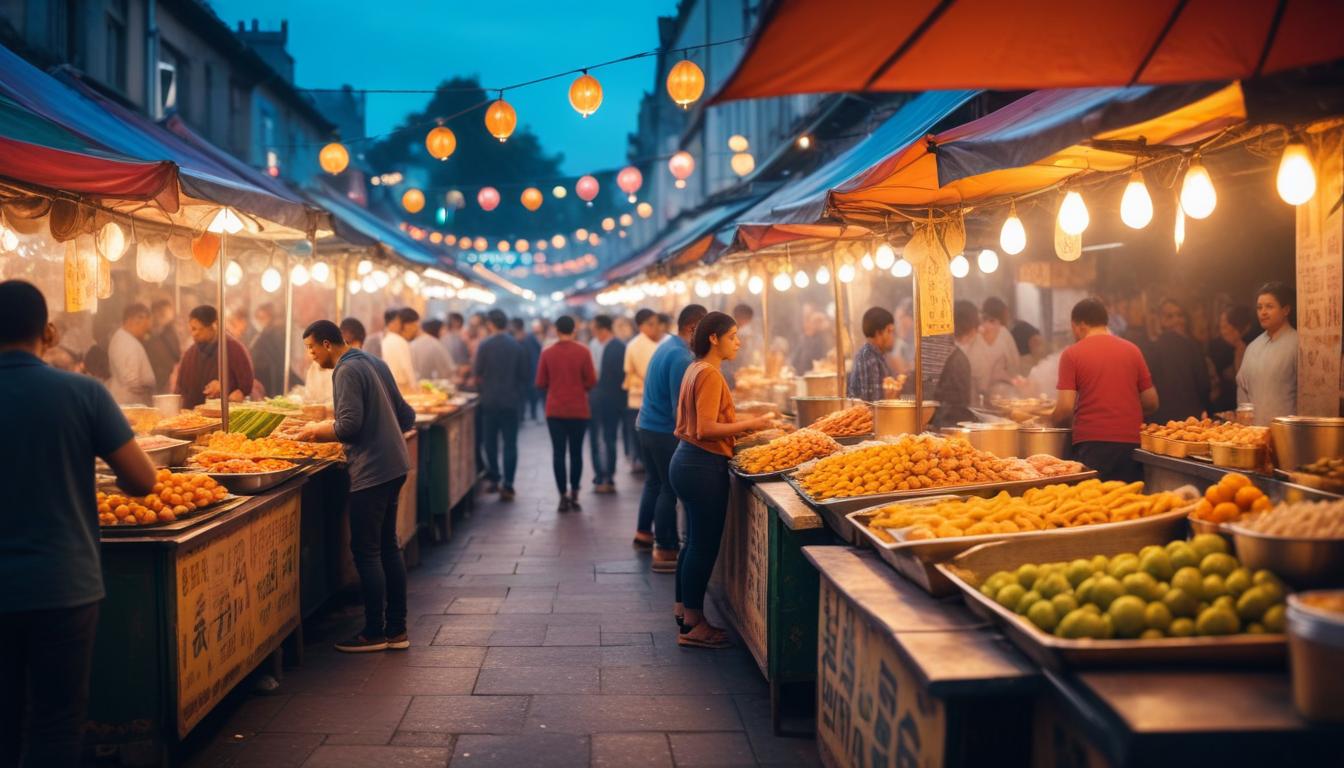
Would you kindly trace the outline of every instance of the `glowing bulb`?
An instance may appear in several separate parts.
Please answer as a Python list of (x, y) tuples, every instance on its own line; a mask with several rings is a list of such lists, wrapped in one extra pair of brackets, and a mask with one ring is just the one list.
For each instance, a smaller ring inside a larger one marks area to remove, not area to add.
[(728, 138), (728, 148), (734, 152), (746, 152), (750, 146), (747, 138), (739, 134), (734, 134)]
[(636, 211), (640, 218), (649, 218), (653, 213), (653, 208), (651, 204), (647, 202), (640, 202), (636, 207)]
[(731, 277), (727, 277), (721, 282), (722, 292), (725, 295), (730, 295), (736, 292), (737, 286), (735, 281)]
[(352, 295), (356, 295), (360, 293), (362, 289), (361, 281), (353, 278), (349, 280), (347, 287), (348, 292)]
[(421, 282), (421, 278), (418, 273), (411, 271), (406, 271), (402, 277), (403, 282), (409, 287), (413, 288)]
[(362, 279), (362, 283), (363, 290), (367, 293), (374, 293), (380, 288), (372, 275), (367, 275)]
[(799, 289), (806, 288), (810, 283), (810, 279), (805, 271), (801, 270), (795, 273), (793, 282)]
[(17, 233), (6, 227), (0, 227), (4, 231), (0, 231), (0, 248), (10, 252), (14, 251), (18, 248), (19, 244)]
[(844, 264), (839, 267), (837, 277), (842, 284), (849, 284), (855, 279), (855, 267), (851, 264)]
[(990, 274), (996, 271), (999, 266), (999, 256), (995, 251), (988, 249), (984, 249), (979, 254), (977, 258), (977, 263), (981, 272), (985, 274)]
[(825, 266), (820, 266), (816, 272), (815, 277), (815, 282), (820, 285), (825, 285), (829, 284), (831, 277), (829, 269)]
[(949, 266), (952, 275), (957, 278), (965, 278), (969, 273), (969, 262), (963, 254), (959, 254), (950, 261)]
[(1072, 236), (1081, 235), (1087, 228), (1090, 222), (1088, 211), (1081, 195), (1075, 191), (1071, 191), (1066, 194), (1058, 212), (1058, 223), (1061, 230), (1065, 233)]
[(804, 134), (798, 137), (796, 141), (798, 148), (805, 150), (810, 148), (812, 143), (811, 136)]
[(243, 223), (239, 217), (229, 208), (220, 208), (207, 228), (209, 232), (217, 234), (224, 233), (231, 234), (235, 234), (243, 229)]
[(229, 286), (237, 286), (242, 281), (243, 275), (243, 269), (237, 262), (231, 260), (228, 264), (225, 271), (225, 283)]
[(706, 298), (710, 296), (712, 292), (712, 288), (707, 281), (702, 279), (695, 282), (694, 289), (696, 295), (702, 298)]
[(261, 286), (267, 293), (274, 293), (281, 287), (282, 281), (282, 277), (279, 271), (273, 267), (268, 267), (263, 273), (261, 277)]
[(555, 185), (552, 190), (552, 196), (557, 199), (564, 199), (567, 195), (567, 188), (562, 185)]
[(1000, 245), (1004, 252), (1013, 255), (1019, 254), (1025, 249), (1026, 241), (1026, 234), (1022, 222), (1016, 213), (1014, 205), (1003, 224), (1000, 235)]
[(909, 277), (913, 271), (912, 265), (905, 259), (901, 257), (894, 265), (892, 269), (893, 276), (900, 278)]
[(1174, 240), (1176, 251), (1179, 252), (1185, 241), (1185, 216), (1184, 212), (1180, 206), (1177, 207), (1174, 234)]
[[(114, 263), (121, 259), (127, 248), (128, 244), (126, 240), (124, 231), (116, 222), (107, 222), (98, 232), (96, 240), (98, 252), (109, 262)], [(13, 237), (16, 246), (17, 238)]]
[(1216, 207), (1217, 199), (1215, 190), (1207, 170), (1197, 158), (1187, 170), (1181, 187), (1181, 207), (1188, 216), (1198, 219), (1203, 219), (1209, 216)]
[(791, 281), (786, 273), (781, 272), (776, 274), (772, 281), (773, 286), (777, 291), (784, 292), (788, 290), (791, 285)]
[(325, 283), (328, 279), (330, 275), (330, 269), (328, 264), (323, 261), (318, 261), (310, 268), (310, 275), (311, 279), (319, 283)]
[(296, 264), (291, 271), (291, 282), (293, 285), (302, 286), (308, 283), (311, 277), (309, 269), (304, 264)]
[(1312, 198), (1316, 190), (1317, 183), (1311, 157), (1305, 145), (1300, 142), (1291, 142), (1284, 148), (1276, 179), (1276, 185), (1279, 196), (1287, 203), (1296, 206), (1304, 204)]
[(563, 248), (566, 244), (566, 237), (562, 234), (555, 234), (551, 240), (551, 245), (555, 248)]
[(1120, 211), (1120, 215), (1124, 224), (1133, 229), (1143, 229), (1150, 223), (1153, 216), (1153, 203), (1140, 172), (1135, 171), (1131, 176), (1122, 197)]
[(387, 272), (380, 270), (374, 272), (370, 275), (376, 284), (378, 288), (385, 288), (390, 282), (390, 277)]
[(889, 244), (881, 243), (874, 252), (874, 260), (876, 268), (884, 271), (891, 269), (896, 260), (896, 254)]
[(749, 292), (754, 295), (759, 295), (764, 289), (764, 281), (762, 277), (754, 275), (748, 279), (747, 285)]
[(364, 276), (370, 273), (373, 269), (373, 263), (366, 259), (360, 261), (357, 266), (357, 275)]
[(861, 265), (865, 271), (872, 271), (875, 267), (875, 261), (870, 253), (865, 253), (861, 260)]

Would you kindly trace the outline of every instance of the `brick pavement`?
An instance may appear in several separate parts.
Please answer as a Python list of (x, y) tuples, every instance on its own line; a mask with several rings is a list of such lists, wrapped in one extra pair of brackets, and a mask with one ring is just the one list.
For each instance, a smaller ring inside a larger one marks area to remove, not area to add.
[(361, 622), (358, 606), (342, 608), (308, 629), (305, 665), (288, 670), (276, 695), (235, 695), (195, 738), (191, 766), (304, 766), (310, 768), (457, 766), (694, 766), (817, 765), (813, 740), (775, 737), (770, 731), (767, 688), (747, 650), (694, 651), (677, 647), (672, 617), (672, 577), (649, 572), (647, 556), (630, 546), (641, 481), (621, 468), (614, 497), (582, 492), (583, 512), (557, 514), (546, 428), (529, 422), (521, 434), (517, 500), (509, 505), (484, 497), (448, 544), (423, 550), (423, 563), (410, 573), (411, 650), (350, 656), (332, 651), (329, 643), (355, 631)]

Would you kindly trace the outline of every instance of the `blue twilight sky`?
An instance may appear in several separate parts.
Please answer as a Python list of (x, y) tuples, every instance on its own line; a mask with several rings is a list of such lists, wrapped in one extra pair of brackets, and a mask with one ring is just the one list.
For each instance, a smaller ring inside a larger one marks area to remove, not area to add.
[[(656, 17), (674, 13), (677, 0), (588, 0), (582, 4), (541, 0), (450, 1), (410, 0), (210, 0), (218, 15), (234, 28), (239, 20), (258, 19), (262, 29), (277, 30), (282, 17), (289, 20), (289, 51), (296, 61), (296, 83), (301, 87), (430, 88), (455, 75), (478, 75), (485, 87), (500, 87), (658, 47)], [(575, 175), (624, 165), (627, 134), (635, 129), (640, 96), (653, 87), (653, 56), (593, 71), (603, 86), (604, 100), (598, 113), (583, 119), (568, 104), (570, 76), (514, 91), (505, 96), (517, 109), (520, 124), (538, 135), (546, 152), (564, 152), (563, 171)], [(421, 108), (430, 95), (367, 95), (367, 132), (382, 135), (399, 124), (406, 112)]]

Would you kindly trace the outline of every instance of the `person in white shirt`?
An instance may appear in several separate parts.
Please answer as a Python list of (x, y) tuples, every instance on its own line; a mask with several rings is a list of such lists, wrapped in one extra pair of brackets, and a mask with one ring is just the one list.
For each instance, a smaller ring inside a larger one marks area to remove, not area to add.
[(1236, 379), (1238, 388), (1237, 405), (1250, 404), (1254, 406), (1254, 425), (1268, 426), (1275, 417), (1295, 414), (1297, 409), (1298, 334), (1290, 322), (1295, 299), (1291, 288), (1280, 282), (1270, 282), (1258, 290), (1256, 311), (1263, 333), (1247, 345)]
[(147, 335), (151, 327), (151, 315), (147, 305), (132, 302), (123, 312), (123, 324), (111, 337), (108, 349), (109, 363), (112, 376), (109, 382), (109, 388), (115, 400), (122, 404), (151, 404), (156, 382), (154, 370), (141, 340)]
[(363, 351), (376, 357), (382, 358), (382, 342), (386, 335), (398, 333), (400, 329), (400, 308), (391, 308), (384, 311), (384, 325), (383, 330), (368, 335), (364, 342)]
[[(633, 432), (638, 413), (642, 405), (644, 383), (649, 362), (664, 338), (662, 324), (655, 311), (645, 308), (639, 310), (635, 316), (635, 322), (640, 331), (627, 343), (624, 359), (624, 386), (627, 392), (627, 408), (625, 414), (626, 426)], [(644, 472), (644, 463), (638, 450), (632, 460), (632, 471), (638, 474)]]
[(444, 324), (442, 320), (431, 319), (424, 322), (418, 334), (409, 343), (417, 379), (444, 380), (452, 379), (455, 367), (449, 352), (443, 345), (440, 338)]
[(1019, 372), (1021, 359), (1014, 340), (1006, 324), (1008, 315), (1006, 304), (998, 297), (991, 297), (983, 303), (981, 310), (981, 327), (971, 344), (963, 348), (971, 364), (973, 387), (971, 407), (982, 405), (982, 397), (986, 403), (992, 395), (1002, 392), (1011, 392), (1014, 384), (1020, 381)]
[(382, 340), (381, 356), (391, 371), (395, 381), (402, 392), (412, 392), (416, 387), (417, 379), (409, 343), (409, 339), (414, 337), (419, 328), (419, 314), (411, 308), (404, 308), (399, 311), (395, 324), (388, 324)]

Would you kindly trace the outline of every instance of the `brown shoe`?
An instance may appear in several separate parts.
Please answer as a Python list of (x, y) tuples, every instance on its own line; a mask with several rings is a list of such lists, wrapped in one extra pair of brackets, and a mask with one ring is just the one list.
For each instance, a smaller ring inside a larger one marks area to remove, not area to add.
[(500, 500), (504, 502), (509, 502), (515, 500), (515, 490), (509, 487), (503, 487), (500, 492)]
[(654, 546), (652, 553), (651, 570), (656, 573), (669, 573), (676, 573), (679, 550), (675, 549), (666, 549)]
[(654, 543), (654, 538), (652, 533), (641, 531), (637, 531), (633, 539), (632, 543), (635, 548), (644, 550), (648, 550), (652, 548)]
[(604, 483), (596, 486), (594, 492), (598, 494), (612, 494), (616, 493), (616, 489), (613, 483)]

